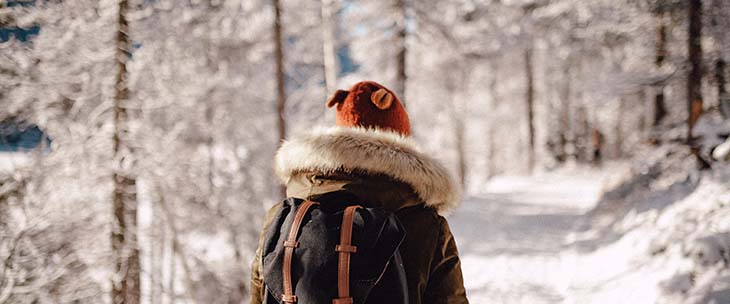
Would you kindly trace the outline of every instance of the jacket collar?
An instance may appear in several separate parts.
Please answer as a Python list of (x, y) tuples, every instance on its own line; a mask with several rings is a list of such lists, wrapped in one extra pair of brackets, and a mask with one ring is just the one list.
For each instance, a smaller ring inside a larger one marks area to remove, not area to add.
[(300, 134), (283, 143), (275, 157), (275, 168), (277, 176), (286, 184), (299, 172), (314, 172), (324, 175), (335, 174), (340, 172), (370, 175), (384, 175), (394, 180), (402, 182), (410, 186), (418, 197), (428, 206), (435, 208), (440, 214), (446, 214), (458, 205), (459, 193), (448, 171), (434, 159), (420, 152), (415, 142), (411, 139), (396, 133), (374, 129), (339, 127), (318, 128), (311, 132)]
[(379, 207), (394, 212), (410, 207), (424, 204), (413, 191), (410, 186), (402, 182), (394, 181), (388, 177), (379, 175), (331, 174), (326, 176), (315, 173), (300, 172), (291, 177), (286, 187), (287, 197), (291, 197), (314, 200), (326, 204), (351, 203), (357, 202), (369, 207)]

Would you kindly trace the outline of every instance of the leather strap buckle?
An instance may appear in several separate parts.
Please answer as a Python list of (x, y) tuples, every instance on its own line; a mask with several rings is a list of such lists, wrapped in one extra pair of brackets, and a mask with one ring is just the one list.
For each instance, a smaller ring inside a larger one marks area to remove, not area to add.
[(347, 245), (337, 245), (336, 247), (336, 251), (339, 252), (357, 253), (357, 246)]
[(284, 248), (285, 247), (292, 248), (297, 248), (300, 242), (296, 241), (285, 240), (283, 243)]
[(281, 297), (282, 302), (285, 303), (296, 303), (297, 301), (297, 297), (294, 295), (289, 295), (283, 294)]

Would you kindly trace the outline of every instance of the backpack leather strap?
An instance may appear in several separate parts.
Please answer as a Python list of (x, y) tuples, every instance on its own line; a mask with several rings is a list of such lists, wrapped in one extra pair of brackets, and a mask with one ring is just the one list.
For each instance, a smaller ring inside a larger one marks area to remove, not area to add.
[(339, 252), (338, 271), (338, 294), (339, 298), (333, 299), (332, 304), (352, 304), (353, 300), (350, 296), (349, 282), (350, 260), (350, 254), (357, 252), (357, 247), (351, 244), (352, 238), (352, 231), (355, 211), (361, 206), (349, 206), (344, 210), (341, 228), (340, 240), (340, 244), (336, 246), (336, 251)]
[(292, 261), (294, 250), (298, 246), (297, 237), (304, 217), (308, 211), (309, 208), (314, 205), (318, 205), (318, 203), (310, 201), (305, 201), (300, 206), (295, 215), (287, 239), (283, 244), (285, 248), (282, 268), (284, 293), (281, 297), (282, 303), (287, 303), (291, 304), (296, 303), (297, 299), (293, 291), (291, 271)]

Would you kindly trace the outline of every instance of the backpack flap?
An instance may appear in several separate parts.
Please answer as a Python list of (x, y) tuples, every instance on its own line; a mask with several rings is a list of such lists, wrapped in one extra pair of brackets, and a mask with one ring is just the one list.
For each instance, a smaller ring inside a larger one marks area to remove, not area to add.
[(350, 275), (351, 293), (355, 303), (363, 303), (372, 289), (382, 278), (389, 264), (405, 237), (405, 230), (393, 214), (376, 208), (357, 209), (353, 230), (353, 243), (358, 246), (358, 252), (352, 255), (351, 260)]
[[(302, 222), (298, 239), (298, 247), (294, 250), (291, 271), (297, 303), (305, 304), (314, 303), (330, 303), (337, 295), (338, 253), (335, 249), (339, 242), (342, 211), (327, 213), (317, 206), (313, 206)], [(355, 304), (365, 303), (367, 296), (383, 275), (385, 271), (405, 237), (405, 230), (393, 214), (374, 208), (360, 208), (355, 213), (353, 227), (352, 242), (357, 248), (357, 252), (351, 255), (350, 278), (350, 292)], [(285, 201), (265, 235), (263, 258), (264, 281), (269, 295), (266, 303), (280, 302), (283, 291), (283, 280), (282, 273), (284, 250), (283, 244), (291, 227), (295, 213), (303, 201), (299, 199), (290, 198)]]

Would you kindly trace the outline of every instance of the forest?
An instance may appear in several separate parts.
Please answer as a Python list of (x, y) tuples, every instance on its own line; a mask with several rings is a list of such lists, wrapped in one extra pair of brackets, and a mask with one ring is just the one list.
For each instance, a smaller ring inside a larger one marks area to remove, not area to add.
[[(730, 1), (722, 0), (12, 0), (0, 1), (0, 303), (248, 303), (250, 270), (266, 209), (282, 199), (282, 186), (273, 170), (273, 156), (286, 138), (321, 125), (333, 125), (335, 113), (324, 105), (330, 95), (361, 80), (374, 80), (394, 90), (411, 118), (412, 135), (426, 153), (443, 162), (463, 189), (462, 209), (449, 218), (461, 252), (467, 293), (472, 303), (614, 303), (621, 297), (632, 303), (730, 303), (730, 97), (728, 86), (730, 51)], [(624, 259), (626, 272), (619, 275), (601, 267), (608, 261)], [(559, 276), (575, 266), (613, 279), (602, 282), (587, 273)], [(496, 236), (489, 251), (476, 245), (485, 240), (480, 228)]]

